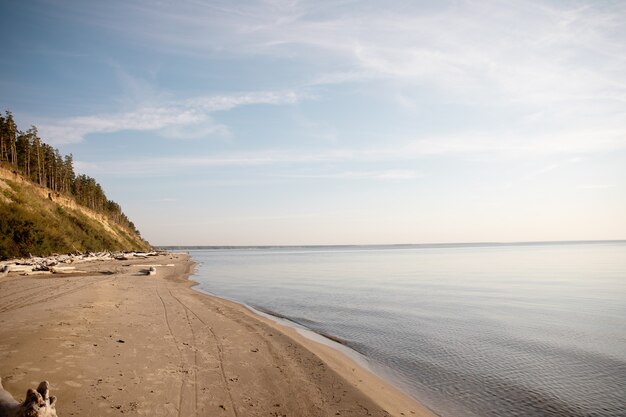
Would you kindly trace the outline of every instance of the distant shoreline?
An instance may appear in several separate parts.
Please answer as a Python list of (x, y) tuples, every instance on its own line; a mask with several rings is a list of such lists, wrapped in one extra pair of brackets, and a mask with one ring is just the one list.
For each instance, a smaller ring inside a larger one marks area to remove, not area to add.
[(326, 248), (333, 249), (376, 249), (387, 248), (391, 249), (396, 248), (433, 248), (480, 247), (532, 246), (567, 245), (626, 243), (626, 239), (617, 239), (615, 240), (576, 240), (554, 241), (484, 242), (437, 243), (394, 244), (354, 244), (326, 245), (322, 244), (306, 245), (159, 245), (153, 246), (157, 249), (168, 250), (236, 250), (259, 249), (313, 249), (318, 248), (322, 249)]

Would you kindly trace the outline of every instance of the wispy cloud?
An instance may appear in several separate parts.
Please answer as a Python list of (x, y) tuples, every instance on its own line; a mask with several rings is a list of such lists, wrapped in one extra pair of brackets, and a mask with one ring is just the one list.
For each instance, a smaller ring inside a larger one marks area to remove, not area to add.
[[(484, 88), (486, 83), (517, 99), (582, 98), (601, 91), (608, 97), (624, 99), (624, 75), (618, 72), (626, 62), (623, 52), (623, 20), (626, 8), (621, 4), (601, 5), (594, 3), (575, 7), (540, 1), (513, 2), (485, 1), (437, 2), (429, 7), (390, 1), (383, 10), (349, 2), (305, 1), (289, 2), (250, 1), (233, 7), (230, 2), (204, 4), (193, 1), (184, 1), (174, 6), (168, 3), (137, 2), (135, 11), (120, 19), (108, 19), (106, 12), (98, 15), (102, 23), (150, 42), (159, 47), (170, 44), (182, 51), (198, 50), (240, 55), (296, 56), (302, 60), (317, 60), (322, 56), (329, 58), (328, 73), (317, 78), (323, 82), (339, 82), (381, 76), (436, 83), (447, 89), (463, 89), (468, 86)], [(127, 24), (140, 17), (145, 21), (143, 25)], [(524, 21), (524, 29), (520, 30), (519, 21)]]
[[(626, 135), (622, 132), (594, 132), (592, 141), (586, 140), (590, 133), (580, 132), (567, 132), (562, 137), (540, 136), (529, 138), (520, 134), (507, 137), (481, 135), (456, 137), (452, 136), (443, 136), (420, 139), (407, 139), (393, 146), (321, 149), (314, 151), (307, 151), (278, 149), (259, 151), (220, 153), (205, 155), (191, 155), (151, 158), (137, 158), (130, 160), (114, 160), (96, 163), (77, 162), (79, 167), (83, 167), (91, 173), (115, 173), (119, 175), (169, 173), (182, 169), (220, 168), (224, 167), (301, 166), (321, 166), (329, 163), (338, 164), (365, 164), (382, 162), (391, 163), (414, 161), (435, 156), (479, 156), (488, 161), (498, 158), (514, 159), (528, 157), (560, 155), (575, 161), (581, 159), (575, 155), (593, 153), (626, 150)], [(289, 174), (294, 178), (316, 178), (398, 180), (418, 178), (420, 173), (409, 170), (369, 170), (363, 171), (346, 169), (340, 172), (330, 173), (317, 169), (310, 174)], [(559, 164), (552, 164), (526, 174), (524, 180), (532, 179), (558, 168)]]
[(155, 131), (163, 136), (176, 139), (205, 137), (210, 136), (225, 136), (229, 134), (228, 127), (215, 121), (211, 115), (216, 112), (232, 110), (237, 107), (256, 104), (278, 105), (285, 104), (293, 104), (303, 96), (293, 91), (270, 91), (268, 92), (256, 92), (227, 95), (220, 95), (197, 97), (180, 101), (172, 101), (154, 105), (143, 106), (127, 112), (74, 117), (49, 122), (40, 124), (40, 130), (45, 138), (52, 143), (57, 144), (78, 142), (84, 139), (88, 134), (117, 132), (126, 130), (137, 131)]
[(528, 173), (522, 177), (522, 180), (527, 181), (536, 179), (546, 174), (559, 168), (561, 166), (558, 164), (551, 164), (549, 165), (535, 170)]
[(614, 187), (614, 185), (612, 184), (583, 184), (579, 186), (579, 188), (584, 189), (608, 189)]
[[(313, 68), (302, 72), (302, 78), (294, 81), (290, 91), (200, 97), (180, 102), (164, 102), (151, 106), (143, 106), (122, 114), (109, 114), (70, 118), (40, 127), (54, 143), (78, 141), (91, 133), (103, 133), (121, 130), (154, 130), (165, 136), (175, 138), (229, 135), (228, 127), (216, 121), (213, 113), (255, 103), (286, 104), (300, 100), (302, 88), (323, 89), (346, 83), (363, 83), (364, 88), (388, 91), (398, 106), (410, 110), (424, 89), (435, 90), (436, 101), (460, 103), (468, 108), (504, 109), (518, 131), (527, 130), (523, 137), (506, 140), (506, 135), (470, 133), (459, 139), (416, 141), (415, 146), (431, 153), (490, 148), (525, 152), (529, 149), (557, 152), (567, 147), (572, 152), (589, 149), (621, 147), (626, 129), (626, 57), (624, 53), (626, 4), (590, 2), (575, 5), (536, 0), (514, 2), (488, 1), (420, 2), (389, 1), (383, 10), (366, 3), (319, 1), (251, 1), (234, 4), (228, 1), (201, 2), (190, 0), (173, 3), (142, 0), (134, 2), (113, 1), (87, 7), (75, 1), (58, 6), (57, 14), (108, 29), (110, 33), (146, 48), (153, 48), (175, 54), (191, 54), (202, 62), (203, 57), (236, 57), (248, 64), (260, 56), (278, 61), (276, 78), (280, 77), (280, 65)], [(333, 138), (340, 135), (329, 126)]]
[[(399, 77), (417, 81), (436, 81), (445, 87), (457, 88), (468, 84), (482, 86), (488, 82), (506, 91), (524, 96), (549, 96), (557, 93), (596, 92), (598, 87), (614, 87), (603, 91), (608, 96), (624, 98), (624, 75), (618, 71), (626, 62), (623, 52), (625, 4), (602, 4), (593, 1), (581, 6), (543, 1), (502, 2), (497, 0), (414, 3), (389, 1), (383, 10), (364, 3), (308, 0), (284, 2), (256, 1), (234, 3), (226, 1), (201, 2), (186, 0), (174, 4), (166, 2), (138, 1), (133, 3), (110, 1), (95, 8), (74, 4), (61, 9), (65, 14), (118, 31), (149, 48), (162, 48), (170, 46), (181, 54), (196, 50), (201, 53), (216, 52), (226, 55), (268, 55), (314, 61), (323, 56), (331, 59), (319, 79), (334, 82), (379, 76)], [(593, 84), (576, 83), (583, 78)], [(125, 14), (118, 13), (123, 5)]]
[(434, 155), (476, 153), (514, 157), (560, 154), (579, 154), (601, 152), (608, 152), (626, 149), (626, 127), (623, 129), (597, 129), (583, 130), (573, 129), (554, 132), (529, 134), (525, 132), (510, 132), (506, 133), (490, 132), (466, 132), (456, 135), (443, 135), (409, 141), (408, 148), (401, 152), (410, 155)]
[(290, 174), (282, 177), (300, 179), (325, 179), (356, 180), (354, 181), (363, 180), (396, 181), (398, 181), (415, 179), (420, 177), (420, 174), (412, 170), (385, 170), (383, 171), (351, 171), (330, 173), (308, 174)]

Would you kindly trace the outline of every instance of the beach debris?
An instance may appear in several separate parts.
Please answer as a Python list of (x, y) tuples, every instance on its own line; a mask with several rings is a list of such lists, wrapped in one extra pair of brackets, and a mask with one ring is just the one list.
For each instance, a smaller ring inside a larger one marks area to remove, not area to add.
[(70, 266), (49, 266), (48, 270), (53, 273), (73, 273), (76, 269), (76, 267)]
[(158, 256), (160, 253), (156, 251), (151, 251), (153, 252), (145, 252), (147, 253), (139, 252), (130, 252), (120, 253), (115, 255), (115, 259), (120, 260), (129, 260), (139, 258), (145, 258), (143, 259), (153, 256)]
[(42, 275), (52, 275), (52, 272), (50, 271), (46, 271), (41, 270), (37, 271), (32, 271), (23, 273), (23, 275), (27, 276)]
[(142, 273), (149, 276), (152, 276), (156, 275), (156, 267), (152, 266), (151, 266), (146, 269), (142, 269), (141, 272)]
[(6, 267), (8, 272), (28, 273), (33, 271), (35, 267), (32, 265), (28, 265), (12, 264), (14, 265), (9, 265)]
[[(70, 265), (97, 261), (125, 260), (138, 259), (144, 259), (155, 256), (166, 254), (167, 252), (160, 251), (144, 252), (112, 252), (104, 251), (102, 252), (97, 252), (69, 254), (56, 254), (46, 257), (31, 256), (27, 258), (23, 258), (8, 260), (0, 262), (0, 276), (5, 276), (10, 273), (14, 274), (31, 275), (47, 275), (38, 272), (48, 272), (54, 274), (72, 274), (85, 273), (85, 271), (81, 271)], [(160, 265), (162, 264), (156, 264), (152, 265), (141, 265), (149, 268), (159, 266), (174, 266), (174, 264)], [(155, 275), (156, 269), (151, 273), (145, 272), (149, 275)]]
[(5, 390), (0, 379), (0, 411), (2, 416), (6, 416), (25, 417), (29, 416), (52, 417), (57, 417), (55, 406), (57, 398), (49, 395), (49, 385), (48, 381), (42, 381), (39, 385), (36, 390), (32, 389), (28, 389), (26, 393), (26, 399), (21, 403), (15, 400), (11, 393)]

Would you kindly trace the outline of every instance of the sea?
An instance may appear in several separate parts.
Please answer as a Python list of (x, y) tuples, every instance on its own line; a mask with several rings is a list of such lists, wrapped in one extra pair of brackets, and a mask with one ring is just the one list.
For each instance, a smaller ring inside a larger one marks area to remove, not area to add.
[(187, 248), (198, 265), (194, 278), (200, 290), (241, 303), (340, 342), (372, 369), (442, 417), (532, 416), (626, 416), (626, 241), (489, 244), (206, 248)]

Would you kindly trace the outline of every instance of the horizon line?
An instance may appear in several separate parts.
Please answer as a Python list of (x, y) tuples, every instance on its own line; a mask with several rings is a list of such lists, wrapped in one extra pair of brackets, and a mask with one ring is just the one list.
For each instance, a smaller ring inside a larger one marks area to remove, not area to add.
[(568, 244), (612, 243), (626, 243), (626, 239), (602, 239), (598, 240), (560, 240), (538, 241), (503, 241), (463, 242), (433, 243), (404, 243), (392, 244), (388, 243), (378, 244), (291, 244), (283, 245), (279, 244), (255, 245), (154, 245), (155, 248), (162, 249), (245, 249), (298, 248), (347, 248), (370, 247), (379, 247), (383, 246), (390, 247), (448, 247), (471, 246), (512, 246), (535, 245)]

